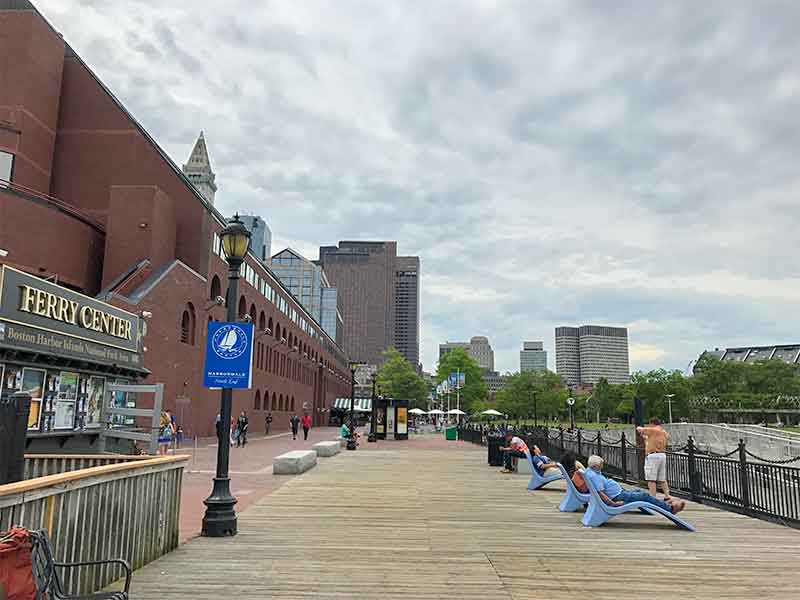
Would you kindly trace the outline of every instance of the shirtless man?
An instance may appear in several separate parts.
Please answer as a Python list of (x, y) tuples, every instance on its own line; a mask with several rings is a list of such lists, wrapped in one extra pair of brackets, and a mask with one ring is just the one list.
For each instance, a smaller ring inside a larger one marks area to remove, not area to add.
[(650, 495), (655, 497), (657, 493), (657, 484), (660, 484), (666, 500), (670, 495), (666, 474), (666, 450), (669, 433), (664, 430), (659, 419), (653, 418), (650, 422), (650, 426), (635, 428), (645, 439), (645, 451), (646, 455), (644, 469)]

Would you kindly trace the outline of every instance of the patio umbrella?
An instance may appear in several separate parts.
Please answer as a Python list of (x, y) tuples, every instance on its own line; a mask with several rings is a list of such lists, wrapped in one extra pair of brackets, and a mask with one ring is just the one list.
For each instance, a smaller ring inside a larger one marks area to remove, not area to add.
[(446, 414), (451, 415), (457, 415), (461, 416), (466, 414), (465, 412), (458, 409), (452, 409), (446, 412)]
[(418, 408), (413, 408), (408, 411), (409, 414), (422, 415), (426, 414), (425, 411), (422, 410)]
[(443, 415), (445, 414), (444, 411), (443, 411), (439, 409), (434, 409), (427, 412), (428, 415)]
[(492, 416), (502, 416), (502, 413), (494, 409), (487, 409), (489, 410), (482, 411), (480, 414)]

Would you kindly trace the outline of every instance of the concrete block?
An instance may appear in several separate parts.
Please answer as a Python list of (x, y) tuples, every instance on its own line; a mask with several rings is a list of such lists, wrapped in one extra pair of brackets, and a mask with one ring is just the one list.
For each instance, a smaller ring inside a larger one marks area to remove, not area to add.
[(521, 474), (525, 474), (530, 476), (531, 472), (530, 462), (525, 458), (519, 458), (517, 461), (517, 473)]
[(278, 456), (273, 459), (273, 474), (279, 475), (282, 474), (300, 474), (314, 467), (317, 463), (317, 453), (312, 450), (297, 450), (288, 452)]
[(333, 456), (339, 453), (341, 448), (339, 441), (323, 441), (312, 445), (312, 449), (316, 452), (318, 457), (328, 457)]
[(340, 447), (346, 447), (347, 445), (347, 438), (341, 437), (341, 436), (336, 439), (339, 441), (340, 445)]

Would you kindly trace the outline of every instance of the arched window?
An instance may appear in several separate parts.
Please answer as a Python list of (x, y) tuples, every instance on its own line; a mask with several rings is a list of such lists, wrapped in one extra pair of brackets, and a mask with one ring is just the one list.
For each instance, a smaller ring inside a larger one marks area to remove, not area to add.
[(279, 411), (283, 411), (284, 409), (284, 404), (283, 395), (281, 394), (280, 393), (278, 405), (278, 409)]
[(221, 296), (221, 283), (219, 277), (215, 274), (212, 279), (210, 288), (210, 292), (209, 296), (211, 301), (215, 300), (219, 296)]
[(278, 342), (281, 340), (281, 328), (280, 323), (276, 321), (275, 330), (274, 329), (275, 334), (275, 337)]
[(259, 330), (262, 334), (265, 330), (266, 328), (266, 316), (265, 314), (262, 310), (259, 317)]
[(188, 302), (182, 315), (180, 341), (191, 346), (195, 344), (195, 313), (193, 305)]
[(254, 304), (251, 304), (249, 314), (251, 318), (251, 322), (255, 328), (257, 323), (256, 318), (257, 320), (257, 315), (256, 308)]
[(260, 390), (256, 390), (254, 402), (254, 410), (261, 410), (261, 401)]
[(291, 411), (294, 412), (295, 408), (295, 399), (293, 395), (291, 398)]
[(273, 325), (273, 321), (272, 317), (269, 317), (267, 328), (274, 333)]
[(238, 307), (238, 313), (237, 313), (239, 317), (243, 317), (247, 313), (247, 309), (246, 300), (244, 296), (241, 296)]
[(272, 411), (276, 411), (277, 410), (276, 395), (273, 391), (271, 402), (271, 409)]

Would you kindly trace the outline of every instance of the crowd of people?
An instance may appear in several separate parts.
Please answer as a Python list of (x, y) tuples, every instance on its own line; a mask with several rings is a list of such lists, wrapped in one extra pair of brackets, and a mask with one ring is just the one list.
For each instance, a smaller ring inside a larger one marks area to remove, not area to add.
[[(648, 490), (623, 488), (617, 481), (604, 475), (602, 471), (605, 461), (600, 455), (589, 455), (586, 467), (578, 461), (574, 453), (567, 451), (561, 457), (560, 462), (578, 491), (582, 493), (590, 493), (586, 480), (591, 481), (603, 502), (610, 506), (616, 507), (635, 502), (645, 502), (675, 514), (685, 509), (685, 502), (671, 497), (666, 477), (666, 450), (669, 434), (662, 428), (659, 419), (652, 419), (648, 427), (637, 427), (637, 432), (642, 435), (645, 441), (645, 463), (644, 467)], [(522, 438), (515, 435), (511, 429), (505, 432), (505, 444), (499, 448), (504, 454), (504, 468), (501, 473), (513, 473), (516, 460), (530, 458), (534, 468), (540, 476), (546, 477), (560, 473), (558, 465), (541, 451), (535, 444), (531, 449)], [(662, 488), (663, 498), (657, 497), (658, 487)]]

